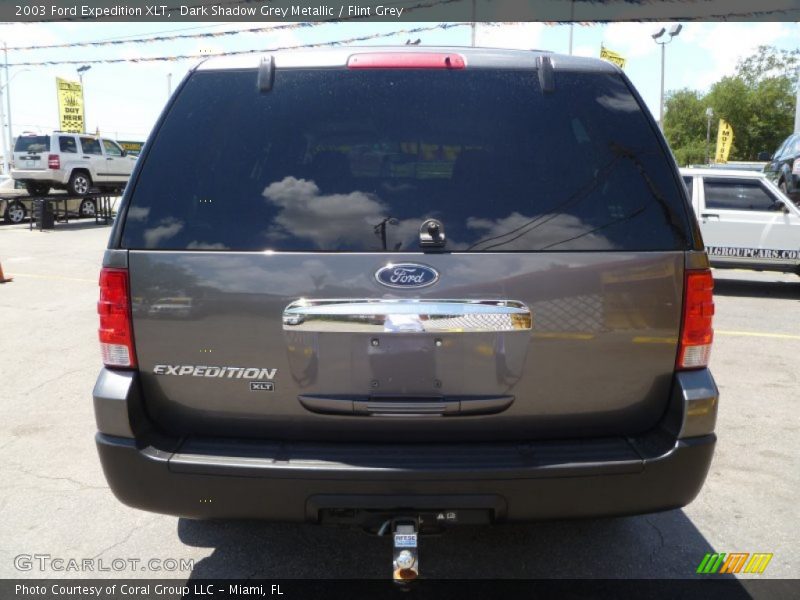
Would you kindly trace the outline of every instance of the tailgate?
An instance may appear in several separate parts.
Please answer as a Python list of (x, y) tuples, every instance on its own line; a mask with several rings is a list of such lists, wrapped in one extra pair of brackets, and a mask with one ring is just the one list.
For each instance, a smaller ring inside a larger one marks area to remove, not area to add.
[[(396, 258), (432, 267), (441, 275), (436, 283), (421, 290), (386, 290), (373, 275), (388, 262), (383, 255), (306, 256), (253, 253), (131, 252), (129, 261), (133, 296), (135, 337), (147, 410), (162, 427), (174, 433), (324, 440), (434, 440), (575, 437), (637, 433), (654, 426), (665, 410), (674, 366), (682, 295), (683, 253), (578, 253), (509, 255), (409, 255)], [(414, 305), (424, 324), (415, 326), (407, 307)], [(318, 311), (286, 311), (291, 306), (317, 307)], [(486, 310), (465, 314), (464, 305)], [(430, 315), (445, 301), (438, 320)]]

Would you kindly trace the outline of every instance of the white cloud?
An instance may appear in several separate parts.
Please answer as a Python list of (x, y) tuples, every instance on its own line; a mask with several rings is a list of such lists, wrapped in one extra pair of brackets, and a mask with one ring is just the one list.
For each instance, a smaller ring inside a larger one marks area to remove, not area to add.
[(577, 56), (588, 57), (596, 58), (599, 57), (599, 49), (592, 46), (585, 45), (581, 45), (573, 48), (573, 54)]
[(637, 23), (621, 22), (607, 25), (603, 32), (603, 42), (606, 47), (623, 55), (627, 60), (648, 56), (656, 51), (657, 47), (652, 38), (653, 33), (662, 27), (668, 27), (672, 24), (652, 23)]
[[(795, 24), (775, 22), (765, 22), (761, 23), (710, 23), (691, 25), (696, 31), (695, 37), (686, 40), (693, 42), (712, 59), (713, 65), (710, 69), (695, 73), (692, 79), (691, 87), (705, 89), (724, 76), (733, 74), (739, 60), (753, 54), (759, 45), (773, 45), (778, 40), (785, 37), (797, 37), (798, 32)], [(687, 27), (687, 33), (691, 30)]]
[(541, 38), (545, 25), (541, 23), (516, 23), (514, 24), (486, 25), (478, 25), (476, 32), (476, 45), (484, 47), (508, 48), (515, 49), (536, 49), (541, 48)]

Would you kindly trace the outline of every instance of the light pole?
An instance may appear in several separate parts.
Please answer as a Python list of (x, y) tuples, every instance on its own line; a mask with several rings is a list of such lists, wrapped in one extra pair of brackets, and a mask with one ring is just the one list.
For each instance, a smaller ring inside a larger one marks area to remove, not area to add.
[(796, 103), (795, 117), (794, 128), (795, 133), (800, 133), (800, 68), (798, 68), (797, 88)]
[(713, 109), (711, 107), (707, 107), (705, 113), (707, 120), (707, 130), (705, 154), (705, 161), (706, 165), (710, 164), (710, 132), (712, 119), (714, 115)]
[(91, 69), (91, 65), (84, 65), (77, 68), (77, 72), (79, 76), (80, 86), (81, 84), (82, 105), (84, 125), (84, 133), (88, 132), (88, 121), (86, 117), (85, 98), (84, 90), (83, 85), (83, 73)]
[(5, 118), (3, 107), (3, 103), (2, 94), (6, 86), (0, 86), (0, 132), (2, 139), (2, 144), (3, 160), (2, 164), (3, 168), (3, 175), (9, 175), (8, 145), (6, 134), (2, 130), (2, 125), (4, 124)]
[(676, 24), (669, 29), (669, 37), (662, 41), (658, 41), (666, 34), (666, 29), (662, 27), (658, 32), (652, 34), (652, 37), (657, 44), (661, 46), (661, 78), (660, 91), (659, 114), (659, 125), (663, 132), (664, 94), (665, 58), (665, 46), (669, 43), (679, 34), (682, 29), (682, 25)]
[[(8, 113), (7, 115), (4, 114), (2, 103), (2, 94), (6, 92), (8, 101), (10, 94), (10, 81), (19, 74), (25, 72), (29, 72), (29, 69), (22, 69), (9, 78), (7, 76), (5, 85), (0, 85), (0, 134), (3, 138), (2, 142), (3, 156), (3, 174), (9, 174), (9, 164), (8, 155), (9, 151), (13, 152), (13, 143), (11, 119), (10, 106), (10, 102), (7, 103)], [(8, 118), (8, 136), (6, 137), (4, 130), (6, 116)]]

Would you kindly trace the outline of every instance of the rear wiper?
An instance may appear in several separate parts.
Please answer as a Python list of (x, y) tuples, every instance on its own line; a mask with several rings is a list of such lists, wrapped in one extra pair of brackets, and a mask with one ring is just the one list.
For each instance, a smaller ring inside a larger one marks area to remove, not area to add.
[(611, 150), (618, 156), (628, 159), (633, 163), (641, 176), (651, 194), (659, 204), (667, 220), (672, 228), (678, 236), (685, 244), (688, 240), (684, 227), (685, 223), (681, 223), (680, 217), (675, 210), (665, 198), (661, 191), (652, 180), (642, 164), (636, 152), (613, 141), (610, 145)]

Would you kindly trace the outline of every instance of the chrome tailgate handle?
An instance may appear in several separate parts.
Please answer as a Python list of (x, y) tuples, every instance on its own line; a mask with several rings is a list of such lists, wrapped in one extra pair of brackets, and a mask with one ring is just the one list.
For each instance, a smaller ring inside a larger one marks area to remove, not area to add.
[(403, 299), (300, 299), (287, 306), (283, 314), (283, 329), (287, 331), (355, 333), (415, 333), (427, 332), (450, 333), (527, 331), (532, 328), (532, 316), (529, 308), (520, 302), (509, 300), (425, 300)]

